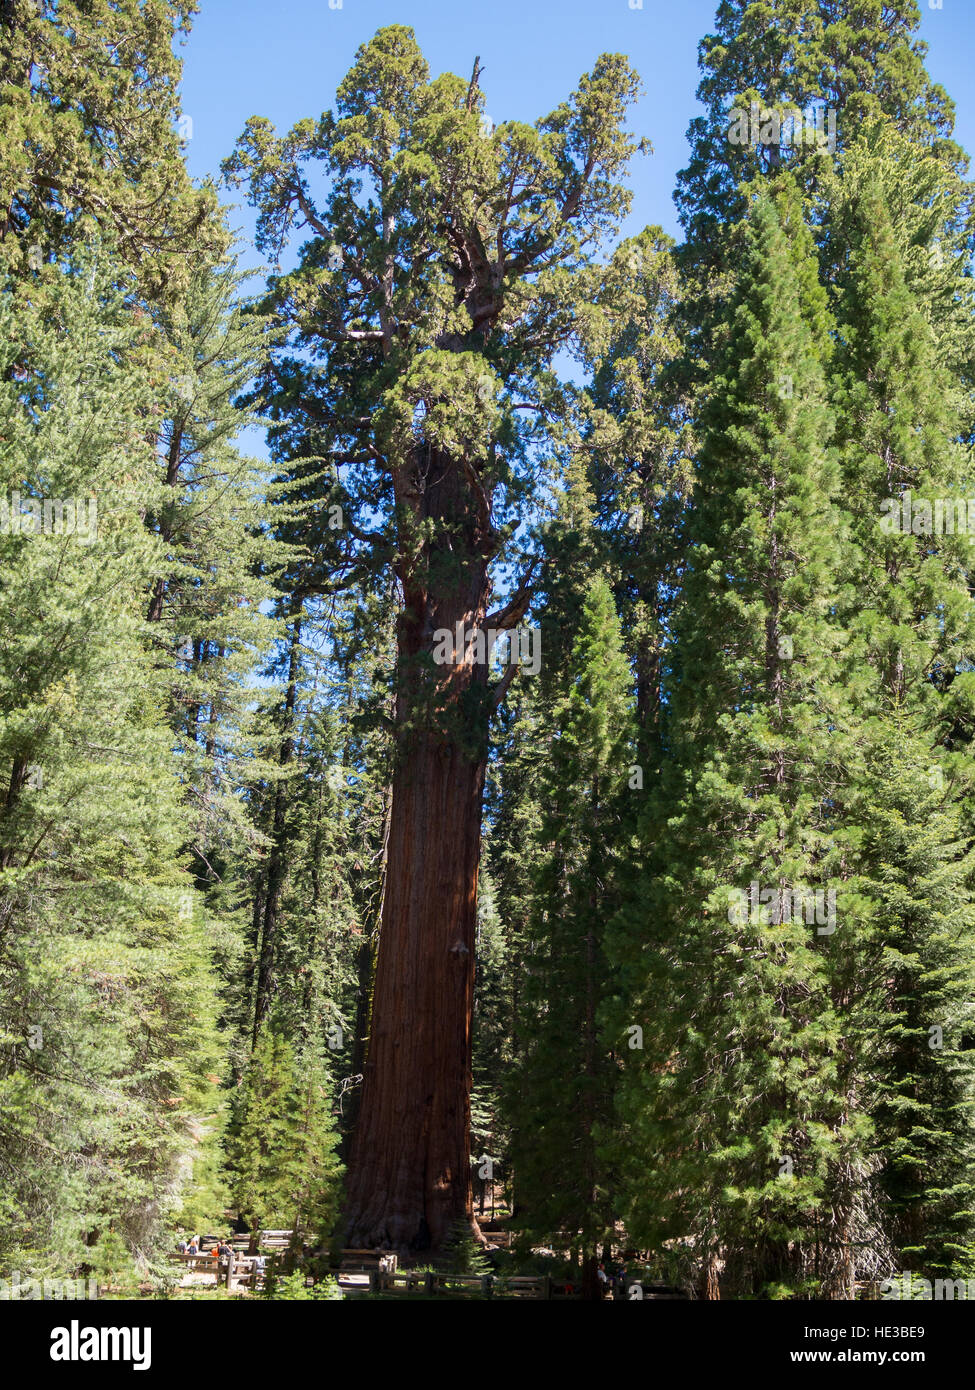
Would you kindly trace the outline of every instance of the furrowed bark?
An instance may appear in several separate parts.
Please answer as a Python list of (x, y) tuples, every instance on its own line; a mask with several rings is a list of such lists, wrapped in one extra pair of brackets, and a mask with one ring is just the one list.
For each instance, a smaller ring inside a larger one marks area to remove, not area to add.
[(397, 760), (394, 772), (387, 866), (368, 1055), (349, 1167), (346, 1238), (351, 1247), (390, 1247), (405, 1253), (440, 1248), (458, 1221), (479, 1235), (473, 1215), (470, 1164), (471, 1021), (474, 977), (477, 890), (489, 709), (486, 663), (433, 664), (434, 634), (439, 629), (482, 627), (488, 607), (490, 539), (469, 505), (466, 474), (461, 461), (439, 456), (425, 460), (421, 512), (444, 526), (401, 573), (405, 602), (398, 624)]

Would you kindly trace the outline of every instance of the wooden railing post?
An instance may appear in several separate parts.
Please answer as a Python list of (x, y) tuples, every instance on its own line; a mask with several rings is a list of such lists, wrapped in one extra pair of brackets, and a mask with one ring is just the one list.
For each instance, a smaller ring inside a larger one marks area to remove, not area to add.
[(434, 1276), (432, 1271), (426, 1271), (424, 1275), (424, 1293), (429, 1296), (432, 1296), (434, 1291)]
[(234, 1284), (234, 1274), (235, 1256), (232, 1248), (231, 1248), (228, 1259), (226, 1278), (226, 1285), (228, 1292), (233, 1292)]

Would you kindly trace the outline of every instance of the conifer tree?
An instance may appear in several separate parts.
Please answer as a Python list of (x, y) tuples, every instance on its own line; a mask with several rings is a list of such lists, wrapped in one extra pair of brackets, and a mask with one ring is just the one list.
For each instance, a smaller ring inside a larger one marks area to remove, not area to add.
[(604, 279), (598, 314), (593, 316), (587, 342), (592, 384), (589, 393), (589, 425), (582, 445), (586, 476), (594, 498), (594, 519), (613, 579), (626, 645), (635, 666), (639, 745), (637, 758), (649, 786), (660, 764), (663, 676), (669, 619), (680, 584), (683, 556), (679, 541), (679, 522), (693, 483), (688, 461), (692, 448), (688, 403), (680, 390), (680, 340), (677, 327), (681, 291), (672, 241), (656, 227), (624, 242), (615, 252)]
[(494, 1206), (510, 1172), (508, 1161), (508, 1128), (502, 1111), (507, 1077), (511, 1065), (512, 1021), (512, 974), (519, 969), (520, 956), (513, 948), (512, 937), (499, 910), (495, 889), (487, 866), (491, 859), (490, 836), (485, 843), (485, 861), (479, 876), (475, 982), (472, 1018), (472, 1090), (471, 1157), (474, 1193), (483, 1214), (489, 1191)]
[(153, 485), (154, 460), (143, 427), (153, 405), (155, 358), (117, 276), (110, 245), (79, 247), (35, 305), (4, 293), (0, 385), (0, 491), (3, 585), (0, 678), (0, 757), (6, 789), (0, 814), (0, 915), (2, 919), (2, 1092), (3, 1244), (26, 1272), (49, 1259), (61, 1273), (98, 1265), (98, 1247), (146, 1259), (157, 1249), (202, 1124), (218, 1107), (215, 983), (204, 917), (195, 900), (180, 848), (188, 835), (166, 727), (161, 715), (164, 692), (143, 638), (143, 601), (158, 555), (142, 519)]
[(613, 954), (630, 980), (645, 978), (610, 1021), (643, 1026), (646, 1049), (627, 1056), (620, 1105), (629, 1193), (628, 1228), (636, 1238), (694, 1237), (706, 1297), (717, 1297), (716, 1264), (725, 1258), (729, 1284), (751, 1293), (802, 1281), (801, 1246), (823, 1192), (827, 1161), (842, 1133), (834, 1108), (830, 1050), (836, 1024), (828, 1007), (822, 941), (805, 908), (813, 892), (825, 893), (834, 871), (822, 805), (839, 777), (835, 740), (843, 725), (843, 703), (833, 664), (843, 642), (832, 617), (838, 550), (829, 502), (836, 485), (820, 346), (826, 307), (816, 293), (812, 241), (786, 188), (777, 202), (758, 195), (738, 236), (738, 283), (726, 314), (719, 370), (702, 417), (694, 505), (688, 523), (688, 568), (678, 608), (668, 699), (673, 760), (647, 824), (649, 875), (618, 920)]
[[(476, 660), (476, 635), (451, 663), (436, 662), (436, 634), (515, 628), (531, 602), (530, 570), (495, 613), (488, 613), (497, 563), (519, 559), (509, 542), (534, 479), (526, 460), (547, 421), (559, 429), (566, 408), (551, 367), (556, 353), (576, 336), (575, 307), (586, 304), (587, 259), (627, 207), (628, 194), (619, 181), (634, 147), (622, 124), (638, 83), (621, 55), (603, 55), (569, 100), (533, 127), (511, 121), (487, 130), (478, 64), (469, 83), (449, 73), (431, 80), (411, 29), (390, 25), (363, 46), (337, 94), (337, 108), (279, 138), (265, 121), (253, 117), (225, 170), (259, 206), (259, 245), (279, 255), (294, 228), (311, 232), (292, 273), (275, 277), (270, 300), (290, 338), (275, 371), (293, 416), (325, 426), (330, 453), (348, 486), (346, 568), (375, 572), (392, 565), (403, 597), (397, 621), (395, 760), (384, 907), (362, 1107), (349, 1167), (349, 1241), (438, 1248), (454, 1221), (471, 1218), (469, 1151), (470, 1031), (481, 811), (490, 717), (508, 686), (488, 683), (488, 662)], [(329, 178), (324, 199), (312, 196), (307, 170), (311, 161), (324, 161)], [(415, 1014), (438, 1017), (437, 1029), (416, 1030)]]
[[(688, 133), (693, 153), (688, 167), (679, 175), (676, 199), (687, 238), (681, 258), (686, 271), (694, 273), (721, 266), (726, 250), (725, 233), (745, 211), (745, 187), (756, 178), (789, 166), (804, 181), (819, 178), (865, 123), (884, 113), (917, 145), (933, 151), (950, 167), (961, 159), (961, 150), (951, 141), (954, 107), (942, 88), (931, 81), (923, 63), (927, 45), (915, 38), (920, 19), (918, 0), (895, 0), (881, 7), (867, 0), (719, 0), (714, 31), (699, 44), (699, 65), (704, 74), (697, 94), (707, 113), (692, 120)], [(799, 131), (784, 118), (790, 110), (800, 113)], [(805, 117), (815, 112), (815, 128)]]
[(932, 1278), (970, 1276), (973, 1255), (972, 1112), (975, 1095), (973, 1060), (973, 954), (972, 849), (964, 805), (968, 776), (965, 756), (932, 749), (921, 723), (901, 706), (871, 726), (868, 760), (856, 780), (851, 819), (858, 828), (858, 891), (870, 908), (835, 963), (834, 998), (842, 1002), (847, 1095), (854, 1096), (872, 1124), (871, 1163), (862, 1180), (866, 1227), (856, 1231), (860, 1244), (877, 1248), (876, 1273), (883, 1277), (908, 1269)]
[(233, 1201), (250, 1228), (255, 1246), (261, 1228), (294, 1230), (297, 1240), (302, 1234), (327, 1235), (337, 1214), (337, 1180), (341, 1170), (334, 1155), (335, 1141), (327, 1077), (320, 1060), (310, 1053), (298, 1060), (290, 1043), (279, 1034), (265, 1028), (254, 1046), (236, 1103), (230, 1150)]
[(275, 488), (268, 488), (262, 464), (239, 453), (236, 439), (254, 420), (238, 399), (264, 364), (266, 325), (241, 302), (246, 280), (230, 261), (193, 271), (182, 297), (155, 309), (162, 374), (153, 434), (159, 470), (146, 515), (147, 528), (159, 539), (160, 557), (145, 597), (148, 636), (161, 671), (170, 673), (166, 709), (175, 737), (179, 770), (194, 824), (191, 842), (195, 876), (213, 914), (222, 913), (228, 926), (240, 910), (257, 846), (253, 821), (240, 794), (243, 781), (255, 781), (260, 767), (250, 678), (256, 664), (267, 659), (277, 627), (266, 612), (274, 593), (273, 582), (291, 554), (271, 529)]
[[(970, 489), (970, 469), (962, 444), (963, 399), (943, 359), (922, 287), (912, 288), (889, 205), (883, 163), (860, 160), (858, 175), (833, 203), (834, 226), (849, 247), (838, 287), (840, 338), (835, 389), (846, 502), (854, 541), (844, 617), (850, 636), (848, 685), (864, 727), (850, 819), (858, 828), (860, 889), (874, 905), (872, 920), (861, 928), (856, 981), (844, 980), (841, 995), (850, 1002), (869, 992), (875, 1013), (870, 1062), (870, 1110), (877, 1117), (880, 1183), (892, 1216), (886, 1233), (904, 1268), (922, 1265), (927, 1271), (966, 1270), (971, 1259), (971, 1208), (967, 1182), (973, 1073), (965, 1042), (972, 988), (970, 842), (964, 830), (971, 793), (966, 706), (973, 647), (969, 537), (965, 505), (959, 534), (956, 504)], [(949, 1041), (932, 1050), (928, 1045), (934, 1027)]]
[(122, 0), (93, 4), (69, 0), (6, 0), (0, 9), (0, 249), (5, 267), (23, 271), (32, 262), (53, 267), (82, 225), (99, 227), (150, 299), (179, 294), (201, 257), (210, 259), (226, 245), (226, 232), (217, 216), (214, 187), (193, 188), (183, 158), (180, 138), (191, 133), (178, 108), (181, 61), (173, 49), (176, 38), (187, 32), (195, 5), (191, 0)]
[[(269, 971), (270, 987), (264, 1007), (290, 1039), (329, 1047), (334, 1064), (351, 1085), (361, 1085), (363, 1017), (371, 985), (371, 964), (382, 902), (385, 830), (388, 823), (389, 739), (382, 719), (389, 696), (375, 676), (374, 661), (391, 639), (388, 606), (370, 612), (339, 595), (317, 619), (312, 610), (303, 627), (300, 680), (294, 719), (294, 776), (254, 790), (263, 800), (257, 824), (265, 824), (280, 802), (285, 812), (281, 832), (283, 874)], [(255, 902), (261, 902), (272, 867), (269, 854), (255, 884)], [(254, 944), (259, 958), (270, 946), (266, 933)], [(355, 1101), (342, 1111), (343, 1128), (348, 1131)], [(270, 725), (270, 737), (280, 736), (277, 718)]]
[[(538, 758), (542, 858), (535, 885), (521, 1031), (521, 1059), (509, 1079), (513, 1137), (512, 1157), (522, 1228), (544, 1238), (553, 1231), (567, 1231), (572, 1253), (582, 1257), (589, 1292), (594, 1295), (597, 1252), (612, 1230), (611, 1186), (597, 1159), (598, 1129), (611, 1118), (616, 1067), (612, 1050), (600, 1035), (599, 1011), (608, 987), (602, 928), (614, 907), (614, 884), (626, 815), (632, 737), (631, 676), (622, 649), (618, 619), (608, 582), (597, 574), (585, 593), (563, 682), (550, 713), (552, 734), (544, 757)], [(551, 623), (555, 614), (548, 608), (541, 621)]]

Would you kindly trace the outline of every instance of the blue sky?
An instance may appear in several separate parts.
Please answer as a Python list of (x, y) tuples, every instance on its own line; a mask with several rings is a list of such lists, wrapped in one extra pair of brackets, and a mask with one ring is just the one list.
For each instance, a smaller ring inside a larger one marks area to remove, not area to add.
[[(488, 115), (496, 122), (511, 118), (532, 121), (558, 105), (601, 51), (623, 51), (643, 78), (645, 91), (633, 118), (633, 130), (651, 140), (655, 153), (634, 162), (634, 200), (628, 232), (656, 222), (675, 235), (679, 232), (672, 201), (675, 176), (687, 161), (686, 128), (696, 110), (697, 44), (713, 23), (716, 0), (643, 0), (643, 9), (630, 9), (630, 0), (346, 0), (334, 10), (323, 0), (200, 0), (200, 10), (184, 49), (183, 111), (193, 122), (187, 153), (192, 175), (215, 174), (251, 114), (267, 115), (282, 133), (301, 117), (315, 116), (333, 103), (335, 88), (353, 62), (356, 48), (384, 24), (405, 22), (414, 28), (432, 71), (452, 70), (468, 77), (476, 53), (481, 57)], [(975, 49), (975, 3), (971, 0), (945, 0), (938, 11), (922, 0), (922, 37), (929, 43), (928, 68), (956, 102), (960, 143), (975, 153), (975, 91), (971, 78)], [(233, 220), (248, 236), (253, 228), (252, 213), (242, 206)]]
[[(644, 92), (631, 121), (633, 132), (652, 141), (653, 154), (635, 159), (632, 170), (633, 206), (623, 233), (630, 234), (653, 222), (680, 236), (672, 198), (676, 175), (687, 161), (686, 129), (697, 110), (697, 43), (712, 27), (717, 0), (643, 0), (643, 9), (630, 9), (630, 0), (378, 0), (345, 0), (334, 10), (326, 0), (203, 0), (184, 48), (183, 112), (193, 123), (186, 154), (193, 177), (216, 176), (250, 115), (267, 116), (282, 134), (302, 117), (316, 116), (333, 104), (336, 87), (352, 64), (358, 47), (384, 25), (401, 22), (413, 26), (432, 73), (450, 70), (468, 77), (476, 54), (481, 58), (487, 115), (496, 123), (510, 118), (532, 122), (562, 102), (602, 51), (624, 52), (643, 80)], [(958, 141), (975, 155), (975, 92), (971, 79), (975, 47), (975, 0), (944, 0), (940, 11), (922, 0), (922, 38), (929, 44), (928, 69), (956, 102)], [(251, 244), (254, 214), (242, 201), (231, 217), (243, 236), (242, 264), (257, 267), (263, 263)], [(266, 457), (263, 433), (248, 429), (239, 441), (252, 455)], [(242, 191), (223, 193), (224, 201), (243, 200)]]

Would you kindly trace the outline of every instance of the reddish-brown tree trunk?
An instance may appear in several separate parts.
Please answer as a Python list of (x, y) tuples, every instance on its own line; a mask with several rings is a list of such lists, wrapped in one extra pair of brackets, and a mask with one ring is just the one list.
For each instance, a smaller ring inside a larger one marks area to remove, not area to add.
[(385, 1245), (405, 1251), (441, 1247), (453, 1222), (472, 1222), (469, 1133), (471, 1069), (471, 1016), (483, 763), (473, 763), (458, 749), (425, 737), (394, 780), (387, 888), (377, 963), (369, 1053), (350, 1165), (348, 1241), (355, 1247)]
[(427, 454), (420, 465), (421, 514), (444, 527), (400, 575), (405, 601), (398, 624), (397, 761), (394, 771), (385, 886), (368, 1053), (347, 1182), (346, 1239), (350, 1247), (389, 1247), (405, 1253), (442, 1247), (454, 1223), (462, 1222), (475, 1234), (470, 1166), (471, 1019), (473, 995), (477, 890), (489, 707), (488, 666), (468, 659), (437, 667), (433, 658), (437, 630), (474, 629), (483, 626), (489, 591), (490, 528), (472, 506), (463, 469), (455, 460)]

